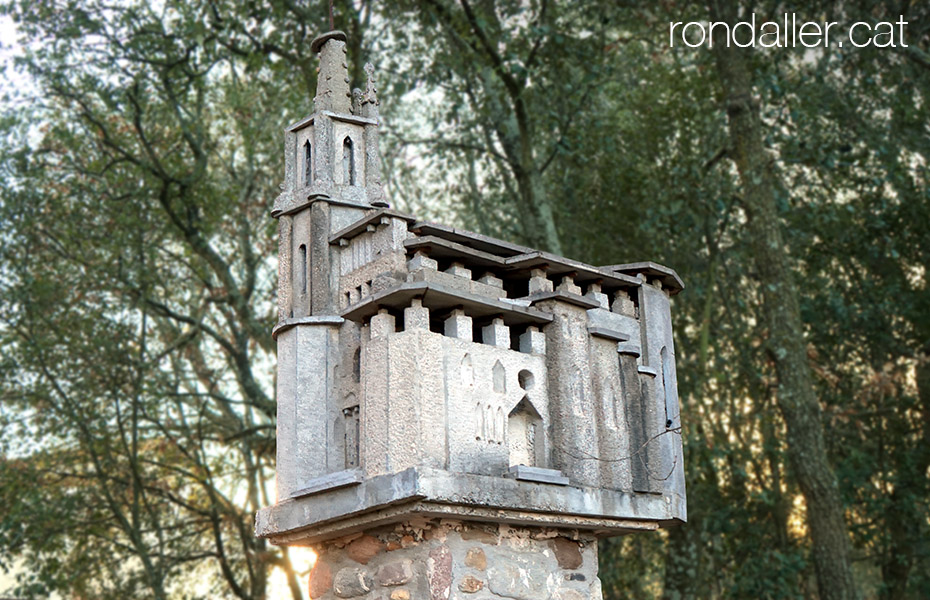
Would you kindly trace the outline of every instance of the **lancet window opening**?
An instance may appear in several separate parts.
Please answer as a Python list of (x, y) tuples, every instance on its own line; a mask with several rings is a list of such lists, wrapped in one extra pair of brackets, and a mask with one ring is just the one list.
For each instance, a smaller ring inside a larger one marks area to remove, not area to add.
[(312, 147), (309, 139), (304, 142), (304, 185), (309, 185), (313, 182), (312, 174)]
[(298, 280), (301, 292), (301, 294), (307, 294), (307, 249), (305, 244), (301, 244), (298, 249), (299, 257), (299, 267)]
[(345, 136), (343, 144), (343, 183), (349, 185), (356, 185), (356, 169), (353, 143), (351, 137)]

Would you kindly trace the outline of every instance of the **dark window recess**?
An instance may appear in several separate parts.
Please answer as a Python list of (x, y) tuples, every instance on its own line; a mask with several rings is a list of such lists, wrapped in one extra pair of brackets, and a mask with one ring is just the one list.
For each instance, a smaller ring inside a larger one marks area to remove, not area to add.
[(345, 421), (345, 468), (354, 468), (359, 466), (359, 406), (357, 405), (349, 408), (343, 409), (343, 413)]
[(309, 185), (313, 182), (312, 173), (312, 150), (310, 141), (306, 140), (304, 146), (304, 185)]
[(300, 289), (302, 294), (307, 294), (307, 252), (306, 245), (302, 244), (299, 247), (299, 270), (298, 277)]
[(350, 137), (347, 136), (344, 140), (343, 147), (343, 184), (354, 185), (356, 184), (356, 171), (355, 158), (353, 148), (353, 143)]

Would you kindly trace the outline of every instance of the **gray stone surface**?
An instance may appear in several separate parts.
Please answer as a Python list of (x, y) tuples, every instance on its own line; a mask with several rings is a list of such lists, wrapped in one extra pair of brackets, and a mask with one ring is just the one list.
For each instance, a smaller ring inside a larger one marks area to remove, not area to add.
[(400, 472), (371, 477), (356, 486), (330, 490), (313, 496), (290, 499), (259, 511), (256, 518), (256, 534), (282, 542), (315, 541), (332, 535), (339, 527), (339, 519), (347, 516), (345, 528), (367, 527), (380, 523), (414, 518), (417, 512), (436, 515), (456, 515), (465, 520), (482, 520), (491, 515), (506, 522), (545, 526), (560, 522), (572, 527), (617, 533), (638, 530), (649, 530), (678, 520), (683, 502), (675, 496), (651, 493), (642, 494), (592, 487), (546, 485), (499, 476), (451, 473), (443, 469), (413, 468)]
[(292, 496), (295, 498), (307, 496), (325, 491), (358, 484), (363, 480), (360, 471), (354, 470), (339, 471), (326, 474), (311, 480), (302, 488), (294, 492)]
[(515, 465), (510, 467), (509, 472), (515, 479), (527, 481), (553, 484), (556, 485), (568, 485), (570, 481), (567, 477), (563, 476), (560, 471), (553, 469), (548, 469), (523, 465)]

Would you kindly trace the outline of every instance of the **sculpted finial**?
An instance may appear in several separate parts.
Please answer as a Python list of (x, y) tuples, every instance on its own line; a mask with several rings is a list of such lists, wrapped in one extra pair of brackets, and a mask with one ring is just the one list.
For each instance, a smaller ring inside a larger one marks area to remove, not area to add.
[(378, 103), (374, 77), (374, 68), (373, 63), (369, 62), (365, 64), (364, 69), (367, 75), (366, 92), (365, 90), (364, 101), (369, 103), (376, 104)]

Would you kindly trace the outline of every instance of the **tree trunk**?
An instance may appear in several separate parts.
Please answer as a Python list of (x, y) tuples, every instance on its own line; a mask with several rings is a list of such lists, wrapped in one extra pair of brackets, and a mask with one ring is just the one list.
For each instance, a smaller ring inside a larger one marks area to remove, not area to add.
[(907, 586), (910, 573), (921, 551), (921, 528), (916, 526), (920, 518), (920, 499), (925, 497), (926, 482), (925, 474), (930, 466), (930, 359), (920, 355), (916, 369), (916, 381), (918, 397), (918, 411), (921, 417), (921, 439), (910, 458), (899, 466), (894, 489), (885, 521), (890, 540), (881, 568), (883, 587), (880, 595), (883, 600), (902, 600), (907, 598)]
[[(763, 142), (763, 126), (752, 96), (753, 89), (747, 51), (729, 46), (723, 36), (714, 40), (713, 51), (724, 96), (729, 123), (730, 155), (739, 172), (749, 237), (762, 298), (763, 319), (768, 331), (767, 349), (774, 363), (778, 382), (777, 403), (786, 424), (789, 460), (807, 504), (807, 520), (813, 545), (812, 555), (820, 600), (846, 600), (858, 597), (851, 570), (850, 547), (837, 480), (827, 457), (819, 402), (815, 392), (807, 357), (796, 284), (793, 279), (777, 207), (777, 194), (782, 188)], [(710, 20), (735, 23), (736, 0), (710, 0)], [(723, 34), (722, 28), (716, 28), (716, 33)]]

